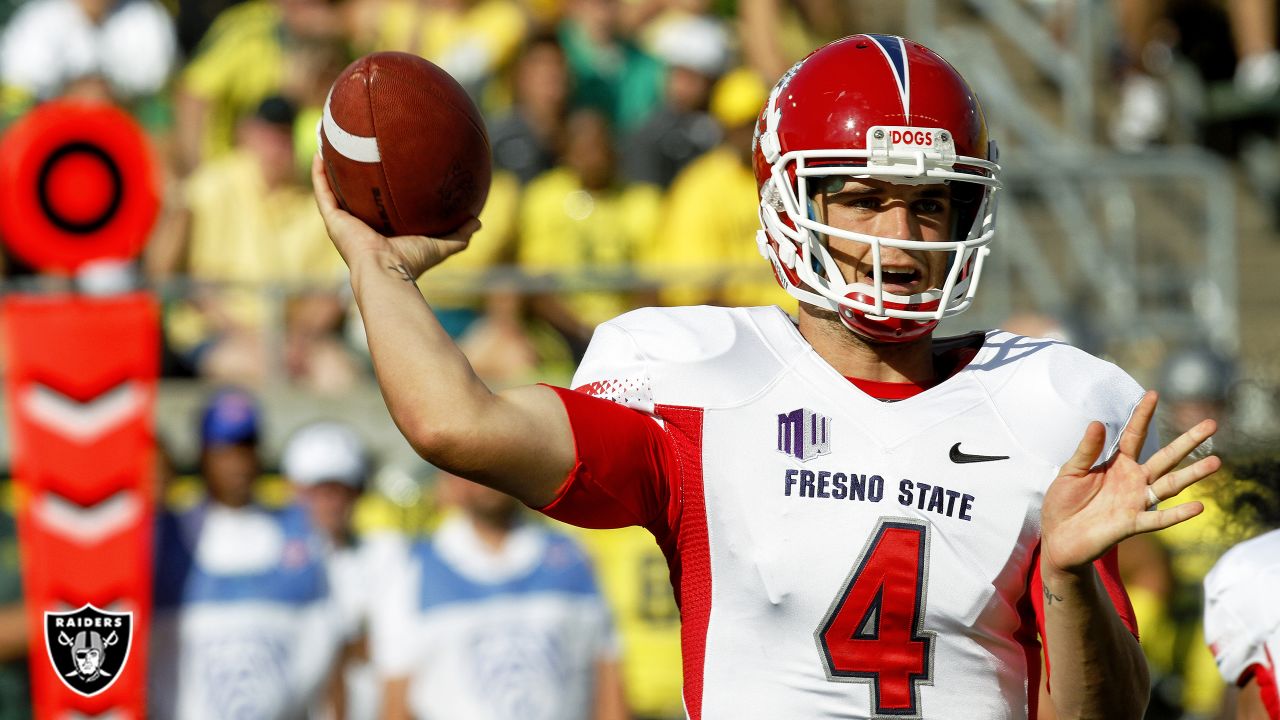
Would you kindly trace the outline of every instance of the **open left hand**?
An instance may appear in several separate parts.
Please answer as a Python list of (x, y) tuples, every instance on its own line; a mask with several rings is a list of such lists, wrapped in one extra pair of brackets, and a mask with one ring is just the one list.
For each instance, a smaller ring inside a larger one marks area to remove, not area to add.
[(1157, 402), (1156, 393), (1148, 391), (1136, 408), (1121, 437), (1116, 457), (1095, 468), (1105, 442), (1105, 428), (1098, 421), (1091, 422), (1073, 456), (1062, 466), (1057, 477), (1047, 490), (1042, 507), (1041, 563), (1046, 569), (1079, 572), (1124, 538), (1176, 525), (1201, 513), (1204, 505), (1195, 501), (1149, 512), (1150, 490), (1159, 502), (1177, 496), (1182, 490), (1217, 471), (1222, 463), (1216, 456), (1207, 456), (1184, 468), (1174, 469), (1197, 447), (1217, 431), (1213, 420), (1204, 420), (1158, 451), (1144, 464), (1137, 463)]

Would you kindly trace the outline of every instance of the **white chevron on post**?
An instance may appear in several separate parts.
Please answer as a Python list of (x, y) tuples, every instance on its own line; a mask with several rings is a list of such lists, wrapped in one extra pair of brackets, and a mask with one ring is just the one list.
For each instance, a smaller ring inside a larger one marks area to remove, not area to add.
[(69, 439), (82, 444), (88, 444), (146, 409), (146, 394), (141, 383), (134, 381), (128, 381), (87, 402), (81, 403), (40, 383), (31, 383), (20, 395), (19, 404), (25, 415), (33, 421)]
[(143, 506), (137, 492), (133, 490), (123, 490), (97, 504), (87, 507), (81, 506), (53, 493), (45, 493), (36, 500), (32, 507), (33, 518), (46, 528), (60, 536), (87, 545), (94, 545), (136, 523), (142, 515)]

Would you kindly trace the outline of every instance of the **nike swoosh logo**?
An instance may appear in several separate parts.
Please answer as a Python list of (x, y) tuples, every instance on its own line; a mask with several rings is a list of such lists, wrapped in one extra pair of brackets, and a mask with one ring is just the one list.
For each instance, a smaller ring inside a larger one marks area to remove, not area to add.
[(999, 456), (968, 454), (961, 451), (959, 442), (958, 442), (950, 448), (949, 456), (951, 461), (958, 464), (986, 462), (1005, 460), (1009, 459), (1009, 456)]

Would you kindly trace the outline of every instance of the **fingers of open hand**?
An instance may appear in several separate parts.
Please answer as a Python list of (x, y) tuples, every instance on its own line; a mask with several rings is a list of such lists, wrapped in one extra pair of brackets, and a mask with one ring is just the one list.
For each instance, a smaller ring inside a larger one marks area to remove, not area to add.
[(1153, 478), (1163, 476), (1179, 464), (1196, 448), (1215, 433), (1217, 429), (1216, 422), (1207, 418), (1184, 433), (1154, 454), (1144, 465)]
[(1063, 466), (1060, 475), (1080, 475), (1088, 472), (1095, 464), (1102, 450), (1105, 439), (1105, 428), (1100, 422), (1094, 421), (1088, 425), (1076, 450), (1072, 456)]
[(1154, 415), (1158, 400), (1157, 392), (1147, 391), (1133, 411), (1132, 415), (1124, 430), (1120, 439), (1119, 452), (1136, 458), (1139, 454), (1147, 437), (1151, 419)]
[(1185, 521), (1198, 515), (1203, 512), (1204, 506), (1198, 501), (1193, 501), (1174, 506), (1170, 508), (1140, 513), (1135, 517), (1135, 530), (1140, 533), (1161, 530)]
[(1201, 459), (1191, 465), (1177, 470), (1161, 477), (1151, 484), (1151, 489), (1161, 501), (1176, 496), (1191, 485), (1215, 473), (1221, 466), (1221, 460), (1215, 456), (1210, 456)]

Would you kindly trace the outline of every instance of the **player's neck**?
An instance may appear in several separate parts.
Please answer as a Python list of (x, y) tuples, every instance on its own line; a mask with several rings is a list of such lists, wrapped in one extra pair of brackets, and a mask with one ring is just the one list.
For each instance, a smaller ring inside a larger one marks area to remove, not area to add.
[(799, 317), (799, 331), (819, 355), (839, 373), (847, 377), (883, 382), (931, 385), (936, 381), (930, 335), (907, 343), (873, 343), (847, 329), (833, 313), (801, 302)]
[(478, 513), (467, 514), (475, 534), (487, 548), (496, 553), (502, 550), (517, 521), (517, 517), (493, 517)]

